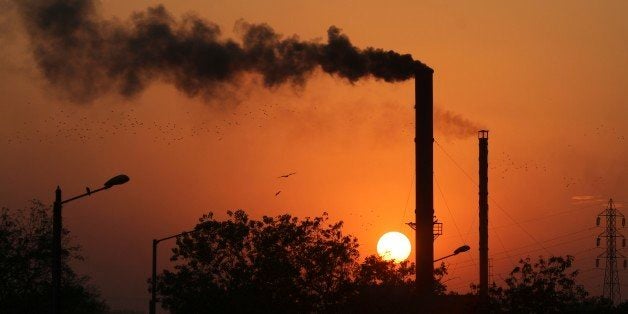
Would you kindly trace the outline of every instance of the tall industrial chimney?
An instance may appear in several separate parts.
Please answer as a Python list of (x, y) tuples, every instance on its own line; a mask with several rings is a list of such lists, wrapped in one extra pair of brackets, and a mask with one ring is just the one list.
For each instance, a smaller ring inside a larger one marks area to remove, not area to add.
[(480, 301), (484, 308), (488, 303), (488, 252), (488, 136), (489, 130), (481, 130), (478, 132), (479, 146), (479, 236), (480, 270), (480, 283), (479, 287)]
[(430, 302), (434, 285), (433, 270), (434, 253), (433, 248), (433, 219), (434, 215), (433, 202), (433, 70), (425, 66), (415, 69), (415, 145), (416, 167), (416, 199), (415, 220), (416, 226), (415, 239), (416, 247), (415, 251), (416, 257), (416, 283), (419, 296), (424, 297), (425, 303)]

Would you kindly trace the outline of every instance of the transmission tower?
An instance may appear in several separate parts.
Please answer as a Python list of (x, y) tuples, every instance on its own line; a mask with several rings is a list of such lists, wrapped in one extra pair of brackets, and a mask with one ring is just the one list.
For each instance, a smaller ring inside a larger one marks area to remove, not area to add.
[(612, 199), (609, 199), (608, 208), (598, 215), (595, 225), (600, 226), (602, 218), (606, 220), (605, 230), (597, 237), (596, 245), (600, 247), (601, 238), (606, 238), (606, 250), (596, 258), (596, 267), (599, 267), (601, 257), (605, 259), (605, 272), (603, 290), (603, 297), (609, 299), (614, 304), (621, 302), (620, 284), (619, 280), (617, 262), (618, 258), (623, 258), (623, 265), (625, 269), (627, 265), (625, 256), (618, 252), (621, 248), (617, 249), (617, 239), (621, 238), (622, 243), (621, 246), (625, 247), (626, 243), (626, 239), (618, 230), (617, 224), (617, 219), (621, 219), (621, 226), (625, 227), (625, 216), (614, 207)]

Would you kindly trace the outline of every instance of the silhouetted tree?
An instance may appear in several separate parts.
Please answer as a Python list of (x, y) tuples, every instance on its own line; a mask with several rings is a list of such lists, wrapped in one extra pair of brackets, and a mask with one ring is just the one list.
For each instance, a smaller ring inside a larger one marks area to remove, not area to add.
[(400, 263), (396, 263), (392, 261), (387, 261), (383, 260), (378, 256), (372, 255), (365, 258), (364, 262), (361, 264), (356, 282), (360, 286), (405, 286), (412, 285), (414, 281), (415, 269), (414, 264), (404, 261)]
[[(28, 210), (10, 210), (3, 207), (0, 213), (0, 313), (47, 313), (51, 307), (51, 261), (52, 227), (51, 214), (47, 207), (34, 199)], [(67, 263), (72, 260), (81, 260), (78, 246), (74, 246), (69, 242), (68, 231), (64, 230), (64, 244), (62, 270), (62, 286), (61, 297), (64, 313), (104, 313), (108, 308), (93, 288), (87, 285), (87, 277), (77, 275)]]
[(575, 280), (578, 274), (578, 270), (571, 270), (574, 258), (572, 256), (560, 257), (553, 256), (547, 259), (541, 257), (534, 264), (529, 257), (519, 261), (520, 266), (515, 267), (505, 281), (506, 287), (499, 287), (494, 282), (490, 289), (492, 311), (497, 312), (526, 313), (553, 313), (578, 312), (584, 308), (588, 294), (582, 285), (577, 284)]
[(174, 313), (194, 313), (202, 311), (229, 312), (302, 312), (314, 309), (323, 310), (331, 305), (344, 301), (350, 288), (350, 277), (357, 265), (357, 239), (341, 234), (342, 222), (327, 224), (327, 216), (301, 220), (289, 215), (274, 217), (264, 217), (260, 220), (251, 220), (242, 210), (228, 213), (229, 219), (221, 222), (214, 220), (211, 213), (202, 217), (196, 227), (196, 232), (188, 233), (177, 239), (177, 248), (173, 249), (172, 260), (178, 262), (174, 272), (164, 271), (158, 282), (162, 306)]
[[(384, 261), (378, 256), (370, 255), (361, 264), (355, 280), (355, 292), (346, 304), (342, 306), (339, 312), (364, 313), (383, 313), (416, 312), (421, 310), (415, 290), (415, 264), (407, 261), (396, 263), (392, 261)], [(442, 284), (442, 278), (448, 273), (443, 262), (439, 267), (434, 270), (435, 282), (434, 293), (438, 295), (443, 294), (447, 288)]]
[(615, 307), (616, 314), (617, 313), (628, 313), (628, 301), (624, 301)]
[[(288, 215), (251, 220), (242, 210), (229, 212), (227, 221), (216, 221), (211, 213), (202, 217), (193, 232), (187, 233), (177, 239), (177, 246), (173, 251), (174, 271), (164, 271), (158, 278), (158, 290), (162, 306), (174, 313), (227, 312), (270, 312), (275, 313), (298, 312), (358, 312), (366, 300), (375, 295), (389, 300), (404, 301), (406, 306), (412, 304), (411, 296), (414, 286), (414, 265), (407, 262), (400, 263), (386, 262), (375, 256), (370, 256), (360, 265), (357, 238), (342, 233), (342, 222), (329, 223), (327, 215), (302, 220)], [(442, 278), (445, 273), (442, 267), (440, 273)], [(444, 291), (444, 286), (439, 286), (440, 291)], [(377, 303), (385, 303), (385, 299)]]

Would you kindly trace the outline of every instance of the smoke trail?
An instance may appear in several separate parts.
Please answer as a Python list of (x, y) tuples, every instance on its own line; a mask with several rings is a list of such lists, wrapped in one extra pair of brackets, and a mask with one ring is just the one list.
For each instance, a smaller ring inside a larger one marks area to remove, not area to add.
[(441, 133), (446, 136), (461, 139), (476, 135), (479, 129), (480, 130), (485, 128), (459, 114), (450, 111), (436, 107), (434, 109), (434, 118), (436, 131)]
[(333, 26), (328, 29), (326, 43), (300, 40), (297, 36), (283, 37), (266, 24), (237, 23), (237, 28), (242, 37), (240, 42), (220, 38), (220, 27), (191, 14), (177, 20), (161, 5), (134, 13), (127, 22), (99, 18), (95, 0), (24, 0), (16, 3), (30, 39), (37, 64), (47, 80), (55, 87), (63, 91), (73, 100), (79, 102), (92, 100), (103, 94), (114, 91), (126, 97), (137, 95), (155, 80), (166, 81), (190, 96), (210, 92), (221, 83), (229, 82), (245, 72), (260, 73), (266, 86), (270, 87), (288, 83), (302, 86), (317, 67), (325, 72), (354, 82), (364, 77), (370, 76), (390, 82), (402, 81), (411, 78), (417, 68), (427, 68), (420, 62), (415, 60), (409, 55), (370, 47), (363, 49), (355, 47), (339, 29)]

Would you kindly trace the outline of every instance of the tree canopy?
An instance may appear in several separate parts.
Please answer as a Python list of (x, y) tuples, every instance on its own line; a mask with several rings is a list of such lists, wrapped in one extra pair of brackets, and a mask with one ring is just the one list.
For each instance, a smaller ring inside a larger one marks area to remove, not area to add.
[[(51, 306), (51, 263), (52, 223), (50, 209), (35, 199), (27, 210), (11, 210), (7, 208), (1, 208), (0, 216), (0, 313), (47, 313)], [(95, 290), (87, 284), (87, 277), (76, 274), (69, 265), (70, 261), (81, 260), (80, 248), (70, 243), (68, 230), (63, 230), (64, 238), (62, 257), (62, 286), (60, 298), (64, 313), (103, 313), (108, 309)]]
[[(300, 219), (287, 214), (274, 217), (265, 216), (259, 220), (250, 219), (244, 211), (228, 212), (228, 220), (216, 221), (212, 213), (202, 216), (194, 230), (179, 237), (171, 259), (175, 264), (173, 272), (166, 270), (158, 277), (157, 290), (163, 307), (174, 313), (215, 312), (313, 312), (344, 311), (354, 304), (364, 304), (364, 296), (376, 293), (382, 297), (401, 299), (409, 295), (414, 285), (414, 265), (407, 262), (397, 264), (385, 261), (375, 256), (369, 256), (360, 264), (357, 238), (342, 233), (343, 222), (330, 223), (326, 213), (319, 217)], [(398, 292), (387, 296), (378, 287), (393, 288)]]
[(609, 300), (598, 297), (590, 297), (585, 288), (576, 281), (579, 271), (572, 269), (574, 256), (554, 256), (547, 258), (540, 257), (534, 263), (529, 257), (522, 259), (505, 280), (505, 286), (501, 287), (493, 283), (489, 290), (491, 301), (491, 311), (497, 313), (621, 313), (621, 309), (626, 307), (626, 303), (614, 308)]

